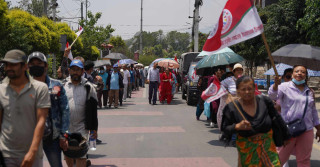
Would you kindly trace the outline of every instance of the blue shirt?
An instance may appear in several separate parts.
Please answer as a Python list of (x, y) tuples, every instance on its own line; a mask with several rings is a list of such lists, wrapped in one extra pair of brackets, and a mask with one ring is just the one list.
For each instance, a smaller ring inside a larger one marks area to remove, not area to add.
[(118, 90), (119, 88), (119, 77), (118, 73), (114, 73), (114, 71), (111, 75), (110, 85), (110, 89), (113, 90)]
[(104, 74), (100, 73), (99, 72), (99, 76), (101, 76), (104, 84), (103, 90), (107, 90), (106, 86), (107, 82), (108, 74), (107, 72), (102, 73)]
[(131, 69), (129, 72), (130, 72), (130, 77), (131, 75), (130, 79), (130, 82), (133, 83), (134, 83), (134, 73)]

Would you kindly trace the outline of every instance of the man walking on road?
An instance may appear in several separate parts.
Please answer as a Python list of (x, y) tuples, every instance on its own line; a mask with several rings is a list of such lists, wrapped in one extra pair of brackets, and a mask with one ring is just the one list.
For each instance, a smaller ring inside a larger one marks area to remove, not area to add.
[(118, 108), (119, 96), (119, 90), (124, 88), (122, 75), (118, 72), (118, 66), (116, 63), (113, 67), (113, 71), (109, 80), (108, 81), (108, 85), (110, 85), (109, 96), (109, 108), (111, 108), (111, 106), (113, 103), (114, 101), (114, 107), (117, 108)]
[[(70, 111), (70, 118), (69, 133), (76, 133), (76, 132), (80, 133), (84, 138), (88, 139), (89, 130), (91, 130), (93, 134), (92, 135), (95, 140), (97, 136), (97, 131), (96, 133), (98, 123), (96, 118), (92, 118), (92, 121), (87, 121), (86, 118), (87, 113), (85, 104), (86, 104), (87, 99), (92, 97), (93, 99), (97, 100), (96, 90), (92, 84), (86, 79), (82, 77), (84, 70), (83, 63), (79, 60), (73, 60), (70, 65), (69, 72), (70, 76), (65, 80), (67, 80), (64, 86), (65, 88), (68, 99)], [(66, 164), (67, 162), (68, 167), (73, 167), (74, 159), (76, 162), (76, 166), (86, 167), (86, 156), (80, 157), (82, 158), (73, 159), (69, 157), (65, 156)], [(89, 112), (95, 113), (97, 112), (96, 108)], [(90, 125), (96, 126), (92, 129), (87, 129), (87, 127), (94, 127)], [(87, 92), (87, 88), (90, 90)], [(85, 123), (91, 123), (89, 125)], [(87, 95), (88, 92), (88, 97)]]
[(157, 92), (158, 86), (160, 82), (159, 68), (158, 70), (157, 67), (157, 63), (154, 63), (154, 66), (149, 69), (148, 72), (147, 81), (149, 84), (149, 95), (148, 100), (149, 98), (149, 103), (150, 105), (152, 100), (153, 103), (151, 104), (155, 105), (156, 105), (157, 96)]
[(123, 65), (123, 75), (124, 73), (123, 77), (123, 81), (124, 89), (123, 93), (124, 91), (123, 96), (123, 101), (126, 101), (126, 99), (128, 95), (128, 85), (130, 82), (130, 73), (127, 69), (127, 65)]
[(60, 81), (50, 78), (47, 74), (48, 67), (47, 60), (46, 56), (39, 52), (33, 52), (28, 58), (28, 62), (29, 72), (35, 79), (41, 82), (46, 83), (49, 89), (51, 103), (51, 107), (49, 110), (49, 115), (47, 118), (47, 123), (45, 127), (45, 131), (43, 139), (43, 148), (51, 167), (62, 167), (61, 149), (67, 150), (68, 142), (64, 136), (67, 132), (69, 128), (69, 109), (68, 102), (65, 90)]
[(103, 106), (106, 107), (107, 107), (108, 96), (108, 92), (109, 86), (107, 83), (107, 81), (110, 76), (105, 70), (104, 67), (100, 67), (99, 75), (102, 79), (104, 84), (103, 89), (103, 90), (98, 92), (98, 102), (100, 109), (102, 106), (101, 98), (103, 95)]
[(26, 66), (27, 57), (24, 52), (17, 50), (12, 50), (7, 52), (4, 58), (0, 62), (4, 62), (7, 76), (0, 85), (0, 129), (1, 127), (0, 147), (4, 157), (5, 163), (7, 167), (24, 167), (28, 166), (39, 167), (43, 167), (42, 156), (43, 158), (42, 141), (46, 118), (48, 114), (48, 111), (51, 106), (49, 97), (48, 88), (46, 84), (35, 80), (27, 74), (27, 64)]

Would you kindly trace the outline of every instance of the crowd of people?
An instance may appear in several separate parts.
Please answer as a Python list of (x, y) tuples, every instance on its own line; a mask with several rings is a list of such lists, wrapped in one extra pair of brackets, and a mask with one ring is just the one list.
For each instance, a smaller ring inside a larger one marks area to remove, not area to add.
[(0, 87), (1, 91), (0, 96), (0, 125), (1, 130), (0, 145), (2, 156), (1, 165), (5, 164), (7, 167), (30, 166), (39, 167), (43, 166), (43, 151), (49, 162), (50, 166), (58, 167), (62, 167), (62, 161), (61, 152), (64, 151), (64, 159), (69, 167), (75, 166), (85, 167), (87, 164), (88, 138), (96, 139), (98, 145), (102, 141), (97, 138), (98, 124), (97, 109), (103, 107), (109, 109), (113, 106), (117, 108), (126, 102), (127, 98), (131, 98), (132, 91), (139, 90), (139, 87), (144, 87), (145, 73), (143, 68), (127, 64), (121, 64), (115, 63), (112, 67), (110, 64), (96, 68), (91, 60), (85, 60), (81, 57), (75, 57), (68, 66), (68, 55), (71, 48), (66, 48), (61, 65), (57, 71), (58, 79), (51, 78), (48, 74), (48, 61), (45, 55), (40, 52), (34, 52), (27, 56), (22, 50), (12, 50), (7, 52), (5, 56), (0, 62), (4, 64), (4, 69), (6, 76), (1, 82)]
[[(288, 166), (287, 162), (290, 155), (296, 155), (297, 167), (309, 167), (314, 137), (320, 141), (320, 125), (318, 113), (315, 104), (315, 92), (307, 85), (308, 77), (307, 67), (301, 65), (297, 65), (290, 69), (286, 69), (281, 77), (275, 77), (275, 84), (271, 86), (267, 94), (262, 94), (258, 90), (253, 78), (243, 75), (244, 68), (241, 64), (227, 66), (227, 72), (218, 68), (214, 75), (201, 76), (198, 83), (198, 88), (200, 93), (208, 88), (210, 84), (216, 80), (229, 92), (217, 100), (210, 103), (209, 108), (211, 115), (207, 118), (212, 127), (220, 128), (222, 134), (220, 140), (237, 147), (238, 153), (238, 166), (272, 166), (277, 167), (284, 166)], [(200, 98), (197, 105), (196, 119), (198, 120), (205, 107), (205, 99)], [(313, 132), (315, 127), (316, 133)]]
[[(129, 64), (109, 64), (97, 68), (92, 61), (77, 57), (68, 65), (68, 55), (71, 48), (66, 48), (64, 55), (62, 65), (57, 71), (58, 79), (51, 78), (48, 74), (48, 61), (45, 55), (39, 52), (34, 52), (27, 56), (22, 50), (12, 50), (7, 52), (5, 56), (0, 62), (4, 64), (4, 70), (7, 77), (2, 80), (0, 86), (0, 125), (1, 131), (0, 146), (3, 159), (2, 163), (9, 167), (28, 166), (41, 167), (43, 164), (42, 159), (44, 151), (51, 166), (57, 167), (62, 166), (61, 150), (63, 151), (66, 164), (70, 167), (87, 165), (87, 148), (82, 143), (87, 143), (89, 138), (96, 139), (98, 144), (98, 121), (97, 112), (98, 108), (117, 108), (132, 97), (132, 91), (137, 91), (141, 87), (145, 87), (145, 83), (149, 84), (148, 104), (157, 105), (157, 97), (161, 103), (171, 104), (174, 94), (178, 91), (181, 80), (180, 74), (171, 66), (159, 67), (156, 62), (146, 71), (141, 67), (135, 67)], [(315, 105), (315, 93), (308, 85), (308, 75), (306, 66), (296, 65), (291, 69), (287, 69), (280, 78), (275, 77), (275, 84), (270, 87), (267, 95), (263, 95), (257, 89), (254, 79), (243, 75), (244, 69), (241, 64), (228, 65), (226, 69), (217, 69), (213, 75), (204, 74), (199, 79), (197, 86), (200, 94), (204, 91), (213, 83), (218, 83), (227, 90), (227, 94), (218, 99), (206, 104), (205, 99), (200, 98), (197, 104), (196, 119), (199, 120), (204, 110), (208, 110), (207, 119), (212, 127), (218, 128), (222, 131), (221, 140), (238, 148), (238, 166), (286, 166), (290, 155), (295, 155), (299, 167), (309, 167), (314, 137), (314, 127), (316, 131), (315, 136), (320, 142), (320, 124), (318, 114)], [(80, 150), (75, 154), (74, 149)]]
[(175, 93), (178, 92), (180, 83), (181, 83), (181, 78), (179, 72), (172, 67), (174, 66), (163, 67), (159, 67), (157, 62), (153, 63), (153, 67), (149, 67), (147, 78), (147, 82), (149, 85), (149, 97), (148, 95), (149, 104), (156, 105), (157, 105), (156, 100), (157, 102), (157, 95), (159, 96), (159, 100), (161, 104), (165, 103), (166, 100), (167, 104), (171, 104), (171, 102), (173, 98)]

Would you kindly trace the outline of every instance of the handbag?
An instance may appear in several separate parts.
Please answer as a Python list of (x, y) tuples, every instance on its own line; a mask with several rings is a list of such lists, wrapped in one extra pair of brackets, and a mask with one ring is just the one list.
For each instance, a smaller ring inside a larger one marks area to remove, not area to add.
[(306, 131), (306, 125), (304, 119), (305, 114), (307, 109), (308, 101), (308, 90), (306, 93), (306, 104), (305, 106), (303, 115), (301, 119), (297, 119), (288, 123), (287, 122), (287, 126), (292, 137), (297, 137)]

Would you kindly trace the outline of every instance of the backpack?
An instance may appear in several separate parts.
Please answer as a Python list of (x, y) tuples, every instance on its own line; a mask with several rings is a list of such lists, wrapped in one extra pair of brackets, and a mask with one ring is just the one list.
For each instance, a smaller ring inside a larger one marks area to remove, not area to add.
[(97, 130), (98, 126), (97, 109), (97, 104), (98, 106), (97, 100), (90, 96), (90, 89), (91, 89), (90, 85), (85, 85), (86, 90), (87, 94), (86, 94), (85, 111), (85, 129), (90, 130)]

